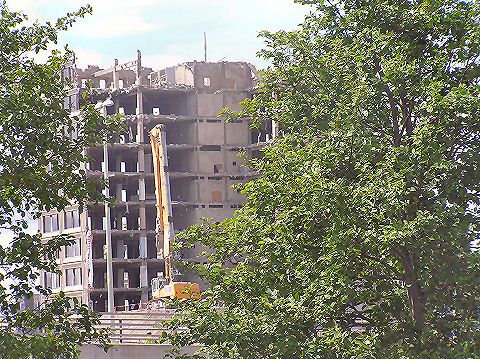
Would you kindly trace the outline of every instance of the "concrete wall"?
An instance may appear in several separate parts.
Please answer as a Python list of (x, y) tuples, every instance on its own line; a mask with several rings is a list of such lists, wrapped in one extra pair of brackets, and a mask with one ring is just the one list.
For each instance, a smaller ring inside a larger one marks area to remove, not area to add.
[(195, 81), (195, 87), (198, 88), (212, 91), (220, 89), (243, 90), (247, 89), (253, 86), (254, 84), (251, 77), (251, 67), (246, 63), (241, 62), (227, 63), (228, 62), (210, 63), (199, 62), (194, 63)]
[(198, 124), (198, 143), (201, 145), (220, 145), (224, 144), (224, 124), (220, 122), (221, 123), (213, 123), (205, 121)]
[(211, 176), (215, 176), (213, 166), (216, 164), (223, 164), (223, 153), (220, 151), (198, 151), (199, 169), (199, 174), (211, 174)]
[(231, 145), (240, 144), (244, 145), (248, 143), (249, 137), (249, 127), (248, 122), (244, 121), (240, 123), (226, 123), (226, 143)]
[[(110, 348), (106, 354), (103, 349), (94, 345), (86, 345), (81, 348), (81, 353), (78, 359), (159, 359), (164, 357), (173, 347), (169, 345), (149, 344), (138, 345), (126, 344), (125, 345), (117, 344)], [(190, 347), (182, 350), (185, 353), (191, 354), (198, 348), (194, 347)]]
[(238, 104), (243, 101), (249, 97), (248, 92), (244, 92), (223, 91), (224, 102), (225, 106), (228, 106), (230, 110), (239, 111), (243, 108)]
[(197, 94), (197, 108), (198, 116), (203, 117), (209, 117), (216, 118), (220, 111), (224, 108), (223, 95), (222, 93), (217, 93), (213, 94)]
[(243, 155), (238, 155), (241, 153), (238, 151), (228, 151), (226, 154), (226, 170), (229, 174), (234, 175), (243, 175), (247, 172), (247, 168), (243, 165), (245, 165), (245, 156)]
[(225, 201), (225, 184), (223, 180), (209, 180), (205, 179), (198, 181), (199, 191), (200, 196), (199, 201), (208, 203), (215, 202), (221, 202)]
[(185, 65), (179, 65), (175, 67), (175, 83), (178, 84), (184, 84), (189, 86), (193, 86), (194, 84), (194, 77), (193, 70)]

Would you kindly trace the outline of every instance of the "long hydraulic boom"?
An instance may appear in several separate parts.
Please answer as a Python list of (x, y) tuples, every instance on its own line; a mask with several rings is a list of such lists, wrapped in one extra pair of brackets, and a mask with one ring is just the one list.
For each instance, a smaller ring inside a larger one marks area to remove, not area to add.
[(152, 295), (154, 299), (161, 298), (198, 298), (200, 294), (199, 285), (195, 283), (181, 282), (174, 282), (172, 272), (172, 266), (170, 244), (174, 239), (173, 216), (170, 187), (166, 138), (166, 134), (164, 125), (160, 124), (154, 127), (150, 132), (154, 170), (157, 213), (157, 234), (159, 239), (163, 230), (163, 252), (165, 263), (165, 279), (167, 284), (162, 286), (158, 280), (152, 283)]
[(163, 253), (165, 260), (165, 278), (170, 282), (173, 280), (172, 275), (170, 252), (170, 243), (174, 238), (174, 233), (172, 219), (172, 209), (170, 191), (169, 175), (168, 170), (168, 161), (166, 145), (166, 138), (164, 125), (157, 125), (150, 133), (154, 170), (155, 186), (156, 190), (157, 212), (157, 234), (163, 230)]

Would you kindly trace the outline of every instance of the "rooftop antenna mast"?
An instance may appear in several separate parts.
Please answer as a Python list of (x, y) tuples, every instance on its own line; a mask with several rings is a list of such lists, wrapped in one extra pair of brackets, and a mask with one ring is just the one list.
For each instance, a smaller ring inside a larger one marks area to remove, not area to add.
[(207, 62), (207, 43), (206, 32), (204, 32), (204, 61)]

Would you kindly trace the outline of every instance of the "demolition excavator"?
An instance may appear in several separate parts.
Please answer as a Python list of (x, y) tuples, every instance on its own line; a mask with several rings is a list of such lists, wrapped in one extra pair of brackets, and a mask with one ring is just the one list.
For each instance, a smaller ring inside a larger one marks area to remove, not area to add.
[(173, 216), (170, 188), (165, 125), (159, 124), (154, 127), (150, 132), (150, 136), (152, 151), (152, 155), (154, 170), (157, 216), (157, 244), (163, 238), (163, 254), (165, 265), (165, 273), (152, 279), (152, 300), (164, 300), (176, 298), (181, 299), (196, 299), (200, 298), (200, 292), (198, 283), (182, 282), (174, 282), (172, 256), (170, 246), (174, 239)]

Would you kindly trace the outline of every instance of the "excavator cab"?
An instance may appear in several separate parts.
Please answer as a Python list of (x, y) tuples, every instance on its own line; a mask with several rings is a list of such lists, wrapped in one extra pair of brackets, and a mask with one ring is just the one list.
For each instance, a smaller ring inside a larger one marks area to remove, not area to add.
[(181, 299), (200, 299), (200, 294), (199, 286), (197, 283), (183, 282), (172, 282), (167, 284), (166, 282), (162, 282), (155, 277), (152, 281), (152, 299), (172, 299), (176, 298)]
[(174, 282), (168, 283), (168, 280), (164, 276), (160, 276), (152, 279), (151, 283), (152, 291), (152, 299), (172, 299), (176, 298), (181, 299), (200, 299), (200, 294), (199, 285), (195, 283), (185, 282)]
[(160, 289), (164, 287), (168, 282), (166, 278), (162, 275), (163, 276), (156, 277), (151, 280), (152, 299), (153, 298), (158, 299), (159, 297), (159, 293)]

